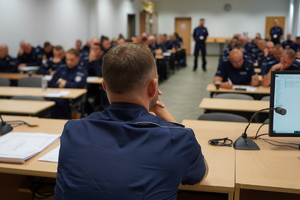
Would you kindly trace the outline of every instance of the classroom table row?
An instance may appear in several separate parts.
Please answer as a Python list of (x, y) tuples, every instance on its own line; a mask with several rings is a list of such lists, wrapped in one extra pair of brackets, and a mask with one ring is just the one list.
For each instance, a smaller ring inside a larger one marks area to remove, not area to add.
[[(300, 192), (299, 177), (300, 179), (299, 160), (299, 151), (283, 147), (273, 146), (261, 140), (256, 140), (256, 142), (261, 149), (260, 151), (247, 151), (235, 150), (231, 147), (224, 147), (212, 146), (208, 144), (208, 140), (215, 138), (229, 137), (233, 141), (240, 136), (247, 124), (246, 123), (218, 122), (190, 120), (184, 120), (183, 123), (186, 127), (193, 129), (197, 139), (201, 145), (202, 149), (209, 166), (209, 173), (206, 179), (202, 183), (190, 186), (186, 185), (179, 185), (180, 190), (202, 191), (228, 194), (228, 199), (244, 199), (240, 195), (243, 189), (267, 191), (275, 191), (279, 193), (288, 193), (295, 194), (299, 196)], [(61, 143), (57, 141), (40, 153), (26, 161), (26, 164), (18, 164), (0, 163), (0, 188), (1, 198), (13, 200), (18, 199), (22, 199), (26, 200), (31, 198), (29, 190), (23, 186), (28, 181), (27, 176), (56, 178), (57, 163), (39, 161), (38, 159), (52, 150)], [(66, 121), (64, 120), (44, 119), (32, 117), (8, 116), (3, 116), (3, 120), (23, 120), (30, 124), (40, 125), (33, 128), (22, 126), (15, 127), (13, 131), (26, 132), (42, 132), (56, 134), (60, 134)], [(248, 135), (254, 135), (257, 129), (260, 124), (252, 124), (249, 128)], [(280, 139), (294, 143), (300, 143), (300, 138)], [(267, 131), (267, 125), (261, 129), (262, 133)]]

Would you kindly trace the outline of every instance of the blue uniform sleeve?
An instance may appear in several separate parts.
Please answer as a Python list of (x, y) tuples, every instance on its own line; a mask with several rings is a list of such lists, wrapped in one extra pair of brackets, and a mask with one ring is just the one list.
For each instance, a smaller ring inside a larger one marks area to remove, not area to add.
[(56, 88), (58, 88), (58, 86), (57, 82), (60, 77), (59, 73), (60, 75), (60, 68), (58, 68), (54, 74), (52, 78), (49, 83), (49, 87)]
[(206, 167), (203, 154), (202, 153), (201, 148), (195, 137), (195, 136), (192, 130), (190, 130), (192, 133), (190, 137), (191, 142), (190, 149), (190, 161), (191, 161), (187, 169), (186, 170), (184, 178), (181, 183), (185, 185), (186, 184), (190, 184), (190, 185), (198, 183), (202, 180), (205, 175), (206, 171)]
[(222, 62), (222, 60), (219, 64), (217, 71), (215, 75), (215, 76), (219, 76), (223, 78), (223, 82), (227, 81), (228, 76), (227, 73), (227, 68), (226, 66), (227, 62)]

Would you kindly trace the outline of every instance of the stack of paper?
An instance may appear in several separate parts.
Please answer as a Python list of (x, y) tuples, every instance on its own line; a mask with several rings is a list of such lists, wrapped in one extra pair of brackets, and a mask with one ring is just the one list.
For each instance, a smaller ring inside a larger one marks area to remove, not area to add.
[(61, 97), (69, 94), (71, 92), (69, 91), (54, 91), (49, 93), (45, 96), (48, 97)]
[(57, 140), (60, 136), (60, 134), (35, 133), (19, 132), (12, 132), (0, 137), (0, 162), (19, 163), (25, 163), (26, 160), (32, 157), (42, 151)]

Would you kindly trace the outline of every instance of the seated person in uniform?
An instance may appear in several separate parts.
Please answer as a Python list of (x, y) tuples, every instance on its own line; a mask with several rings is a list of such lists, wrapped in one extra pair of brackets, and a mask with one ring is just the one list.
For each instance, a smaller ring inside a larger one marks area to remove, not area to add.
[(272, 66), (280, 62), (280, 59), (282, 55), (283, 49), (281, 45), (280, 44), (276, 44), (273, 50), (272, 49), (272, 53), (273, 55), (271, 56), (266, 58), (262, 63), (261, 69), (261, 73), (263, 76), (267, 74)]
[(291, 34), (287, 34), (286, 38), (287, 36), (287, 41), (286, 39), (283, 43), (282, 41), (282, 44), (281, 44), (284, 49), (287, 48), (291, 48), (294, 42), (293, 42), (291, 38), (292, 38)]
[(163, 43), (163, 36), (162, 35), (158, 35), (160, 36), (156, 37), (156, 43), (157, 49), (161, 49), (163, 51), (161, 52), (166, 52), (167, 50), (164, 44)]
[(262, 85), (262, 86), (267, 87), (269, 87), (271, 80), (271, 71), (281, 70), (279, 71), (288, 70), (300, 70), (300, 64), (299, 62), (295, 60), (295, 52), (291, 49), (286, 49), (284, 50), (283, 51), (282, 56), (279, 63), (272, 66), (267, 74), (263, 74)]
[(258, 48), (254, 49), (252, 49), (251, 55), (253, 63), (255, 63), (254, 65), (259, 67), (260, 68), (264, 58), (264, 50), (266, 47), (266, 42), (264, 40), (260, 40), (258, 43)]
[(253, 64), (254, 63), (250, 62), (244, 60), (242, 51), (238, 50), (239, 49), (235, 49), (230, 52), (229, 57), (229, 61), (221, 63), (219, 66), (214, 78), (214, 82), (221, 82), (220, 86), (221, 88), (232, 89), (233, 85), (248, 85), (255, 86), (255, 87), (259, 85), (259, 80), (257, 75), (255, 75)]
[[(58, 67), (52, 78), (49, 83), (49, 87), (52, 88), (84, 88), (86, 85), (87, 74), (86, 67), (79, 64), (80, 59), (78, 51), (74, 49), (70, 49), (70, 50), (66, 52), (66, 64), (63, 64)], [(51, 108), (51, 114), (53, 118), (64, 118), (69, 114), (70, 110), (68, 102), (68, 100), (62, 99), (54, 99), (52, 100), (56, 101), (56, 105), (52, 107)]]
[(26, 66), (39, 66), (42, 64), (43, 50), (39, 48), (35, 48), (33, 47), (27, 42), (23, 40), (23, 41), (20, 42), (20, 47), (17, 58), (19, 62), (19, 67)]
[(172, 116), (159, 100), (158, 78), (155, 60), (148, 47), (134, 43), (124, 43), (112, 48), (105, 56), (103, 62), (103, 79), (102, 86), (107, 92), (111, 105), (102, 112), (96, 112), (85, 118), (67, 122), (62, 132), (54, 199), (58, 200), (69, 199), (75, 200), (90, 199), (120, 199), (124, 200), (147, 199), (163, 199), (176, 200), (178, 184), (196, 184), (203, 180), (208, 172), (208, 168), (200, 147), (192, 130), (176, 123)]
[(148, 35), (148, 46), (149, 48), (153, 54), (154, 56), (155, 54), (155, 50), (157, 49), (156, 46), (156, 39), (154, 35), (150, 35), (149, 37)]
[(88, 62), (87, 68), (88, 76), (95, 76), (102, 77), (102, 60), (103, 50), (101, 49), (101, 45), (98, 43), (94, 43), (91, 47), (91, 49), (89, 55), (89, 64)]
[(10, 56), (9, 56), (8, 52), (8, 48), (7, 45), (0, 45), (0, 72), (17, 72), (18, 70), (18, 61), (17, 59)]
[(43, 47), (44, 53), (43, 51), (45, 59), (46, 60), (48, 60), (54, 56), (53, 53), (53, 47), (50, 42), (45, 42), (44, 45), (44, 49)]
[(44, 64), (38, 69), (36, 73), (39, 74), (48, 74), (53, 75), (58, 67), (61, 65), (65, 64), (65, 54), (64, 49), (60, 46), (55, 46), (53, 49), (53, 51), (54, 57), (52, 57)]
[(102, 37), (100, 42), (103, 52), (103, 56), (106, 54), (111, 47), (111, 44), (109, 38), (104, 36), (105, 37)]

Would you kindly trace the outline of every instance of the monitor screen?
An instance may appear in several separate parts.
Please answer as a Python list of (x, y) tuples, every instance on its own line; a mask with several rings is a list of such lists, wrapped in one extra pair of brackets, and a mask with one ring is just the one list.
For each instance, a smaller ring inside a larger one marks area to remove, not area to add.
[(300, 71), (272, 71), (271, 78), (270, 106), (271, 108), (280, 107), (286, 109), (286, 114), (284, 115), (277, 114), (275, 111), (270, 111), (269, 124), (269, 136), (282, 137), (300, 137)]

